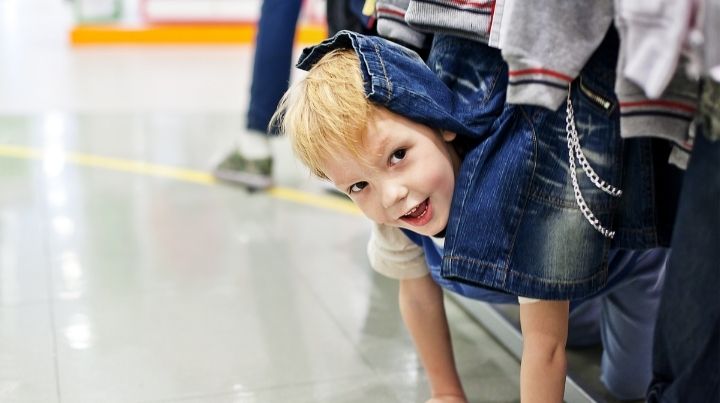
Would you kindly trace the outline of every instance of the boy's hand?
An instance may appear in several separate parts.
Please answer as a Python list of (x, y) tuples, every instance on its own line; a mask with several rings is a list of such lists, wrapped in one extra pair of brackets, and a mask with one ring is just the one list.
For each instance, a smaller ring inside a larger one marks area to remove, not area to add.
[(437, 396), (430, 399), (425, 403), (467, 403), (467, 401), (464, 397), (458, 396), (451, 396), (445, 395), (447, 396)]
[(418, 278), (400, 280), (399, 300), (402, 317), (412, 337), (419, 356), (423, 364), (433, 398), (427, 401), (431, 403), (466, 403), (461, 383), (455, 365), (449, 329), (444, 308), (443, 293), (439, 285), (428, 274)]

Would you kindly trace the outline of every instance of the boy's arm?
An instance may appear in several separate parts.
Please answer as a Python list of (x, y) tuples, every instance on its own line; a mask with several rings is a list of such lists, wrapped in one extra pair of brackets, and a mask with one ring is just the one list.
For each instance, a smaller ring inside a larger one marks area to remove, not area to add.
[(523, 339), (523, 351), (521, 365), (521, 403), (538, 402), (562, 402), (564, 393), (566, 370), (566, 361), (565, 348), (568, 330), (569, 301), (540, 301), (520, 305), (520, 317)]
[(414, 342), (430, 383), (432, 398), (429, 402), (451, 402), (464, 403), (466, 400), (455, 365), (447, 320), (444, 308), (443, 294), (441, 288), (435, 283), (430, 275), (417, 278), (400, 280), (400, 287), (399, 298), (401, 314)]

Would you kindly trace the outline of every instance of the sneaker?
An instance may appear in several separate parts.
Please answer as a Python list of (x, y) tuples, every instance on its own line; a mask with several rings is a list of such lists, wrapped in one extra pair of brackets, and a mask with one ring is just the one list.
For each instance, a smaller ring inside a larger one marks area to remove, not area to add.
[(215, 169), (213, 173), (217, 179), (245, 186), (251, 190), (263, 190), (272, 186), (272, 157), (260, 159), (248, 159), (236, 151), (226, 157)]

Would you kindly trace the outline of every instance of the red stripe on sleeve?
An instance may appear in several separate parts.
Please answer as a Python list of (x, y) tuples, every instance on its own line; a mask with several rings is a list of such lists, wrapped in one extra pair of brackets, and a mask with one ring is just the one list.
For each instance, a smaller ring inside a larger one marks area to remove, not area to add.
[(495, 1), (482, 2), (470, 0), (452, 0), (452, 4), (460, 6), (469, 6), (475, 8), (481, 9), (494, 8), (495, 4)]
[(621, 108), (625, 107), (646, 106), (660, 106), (672, 108), (682, 110), (688, 112), (694, 112), (697, 110), (694, 106), (677, 102), (662, 100), (648, 100), (644, 101), (626, 102), (621, 102), (620, 105)]
[(568, 82), (572, 82), (573, 78), (559, 72), (547, 69), (537, 68), (535, 69), (528, 69), (512, 71), (509, 72), (509, 76), (514, 77), (512, 76), (532, 75), (537, 74), (550, 76), (554, 77), (559, 78)]
[(378, 14), (389, 14), (398, 16), (404, 19), (405, 15), (405, 13), (394, 9), (382, 7), (378, 7), (377, 10)]

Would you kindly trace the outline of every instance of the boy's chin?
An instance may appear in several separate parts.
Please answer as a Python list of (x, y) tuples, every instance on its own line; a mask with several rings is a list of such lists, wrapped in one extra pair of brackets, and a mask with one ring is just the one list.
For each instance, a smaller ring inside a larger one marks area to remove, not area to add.
[(436, 225), (419, 227), (405, 226), (401, 227), (421, 235), (433, 237), (444, 237), (446, 226), (446, 222), (445, 225)]

